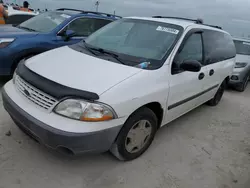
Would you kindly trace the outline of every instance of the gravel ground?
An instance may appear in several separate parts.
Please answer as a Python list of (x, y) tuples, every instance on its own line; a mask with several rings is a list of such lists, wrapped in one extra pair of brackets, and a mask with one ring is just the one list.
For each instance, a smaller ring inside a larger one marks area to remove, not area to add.
[[(164, 127), (159, 131), (154, 142), (146, 153), (138, 159), (130, 162), (120, 162), (107, 153), (98, 155), (88, 155), (72, 158), (65, 157), (48, 150), (31, 139), (19, 130), (12, 121), (0, 104), (0, 188), (93, 188), (99, 188), (103, 187), (114, 188), (250, 188), (250, 116), (250, 86), (245, 93), (241, 93), (230, 91), (226, 92), (220, 104), (216, 107), (202, 106)], [(9, 137), (5, 134), (10, 130), (12, 134)]]

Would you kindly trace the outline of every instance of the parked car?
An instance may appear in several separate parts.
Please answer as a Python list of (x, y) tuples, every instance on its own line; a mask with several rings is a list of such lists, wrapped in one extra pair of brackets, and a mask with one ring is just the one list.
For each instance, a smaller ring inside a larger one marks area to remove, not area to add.
[(18, 126), (38, 141), (50, 147), (69, 154), (77, 154), (87, 152), (102, 152), (110, 150), (119, 160), (131, 160), (136, 158), (146, 151), (152, 142), (156, 132), (159, 128), (200, 105), (204, 103), (214, 106), (220, 102), (226, 85), (233, 70), (236, 54), (233, 40), (229, 34), (218, 27), (207, 26), (199, 20), (193, 20), (158, 16), (151, 18), (132, 17), (118, 20), (104, 27), (91, 35), (83, 42), (70, 46), (55, 49), (36, 56), (20, 63), (12, 80), (5, 85), (2, 92), (4, 106)]
[(10, 6), (4, 5), (5, 8), (8, 13), (8, 18), (5, 20), (6, 24), (10, 24), (16, 26), (33, 17), (39, 14), (36, 12), (26, 12), (18, 10), (18, 8)]
[(118, 16), (102, 13), (73, 10), (71, 9), (59, 9), (56, 11), (48, 12), (40, 14), (39, 15), (28, 20), (17, 26), (4, 25), (0, 27), (0, 76), (7, 75), (11, 75), (14, 71), (18, 64), (22, 59), (26, 59), (30, 57), (54, 48), (61, 47), (61, 46), (74, 44), (80, 41), (95, 31), (107, 24), (119, 18)]
[(234, 41), (236, 49), (236, 54), (237, 52), (236, 58), (236, 62), (229, 84), (238, 91), (243, 92), (247, 87), (250, 76), (250, 41), (249, 39), (245, 39), (235, 38)]

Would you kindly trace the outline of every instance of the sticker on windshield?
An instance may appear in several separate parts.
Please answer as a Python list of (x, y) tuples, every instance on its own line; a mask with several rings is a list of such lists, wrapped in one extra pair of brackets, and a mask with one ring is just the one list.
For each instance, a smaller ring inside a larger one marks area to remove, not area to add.
[(243, 42), (244, 45), (250, 45), (250, 43), (246, 42)]
[(67, 19), (71, 17), (72, 16), (70, 16), (66, 14), (61, 14), (61, 17), (67, 18)]
[(159, 26), (155, 29), (158, 31), (169, 32), (167, 33), (178, 34), (179, 32), (180, 31), (172, 28), (162, 27), (164, 26)]

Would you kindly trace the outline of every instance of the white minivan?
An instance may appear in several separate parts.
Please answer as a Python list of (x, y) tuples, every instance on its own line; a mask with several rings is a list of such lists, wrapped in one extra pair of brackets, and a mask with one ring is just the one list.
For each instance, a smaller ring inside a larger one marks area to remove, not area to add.
[(234, 68), (236, 55), (234, 43), (230, 35), (218, 27), (205, 25), (201, 20), (156, 16), (151, 18), (130, 17), (119, 20), (108, 25), (94, 33), (85, 40), (75, 45), (60, 48), (38, 55), (20, 63), (14, 75), (13, 80), (6, 84), (2, 92), (4, 106), (17, 125), (25, 132), (39, 142), (49, 147), (68, 154), (77, 154), (87, 152), (100, 152), (111, 151), (119, 160), (131, 160), (138, 157), (147, 150), (159, 128), (205, 102), (213, 106), (218, 104), (222, 97), (225, 87), (228, 82)]

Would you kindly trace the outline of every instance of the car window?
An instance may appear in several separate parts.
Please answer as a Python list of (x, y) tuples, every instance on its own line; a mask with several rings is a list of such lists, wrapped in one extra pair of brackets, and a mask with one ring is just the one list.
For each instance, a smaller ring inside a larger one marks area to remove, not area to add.
[(250, 42), (246, 42), (237, 40), (234, 40), (234, 43), (236, 48), (236, 52), (237, 54), (246, 55), (250, 55)]
[(204, 44), (205, 54), (205, 64), (210, 64), (214, 63), (228, 59), (235, 57), (236, 53), (234, 42), (229, 34), (217, 31), (205, 30), (203, 33)]
[(20, 24), (20, 27), (27, 28), (31, 30), (37, 31), (40, 32), (49, 32), (56, 28), (58, 26), (67, 19), (69, 19), (71, 16), (65, 13), (55, 12), (47, 12), (38, 15)]
[(20, 24), (29, 19), (35, 16), (31, 15), (11, 15), (13, 16), (9, 16), (6, 20), (6, 24), (12, 24), (16, 25)]
[(203, 51), (202, 38), (201, 34), (197, 33), (194, 33), (187, 39), (184, 45), (185, 46), (182, 46), (180, 51), (178, 51), (178, 52), (174, 59), (172, 68), (174, 72), (178, 70), (179, 70), (180, 64), (185, 60), (195, 60), (200, 62), (201, 64), (203, 60)]
[(149, 61), (150, 59), (150, 66), (159, 68), (162, 64), (162, 60), (174, 45), (182, 33), (183, 29), (182, 27), (172, 24), (165, 23), (145, 20), (127, 19), (122, 19), (109, 24), (93, 34), (85, 40), (87, 44), (97, 48), (101, 48), (106, 50), (111, 51), (120, 55), (125, 59), (133, 59), (133, 62), (127, 64), (132, 66), (138, 64), (137, 60), (142, 59), (140, 60)]
[(105, 25), (111, 22), (112, 21), (100, 19), (88, 18), (80, 18), (73, 21), (68, 25), (67, 29), (69, 30), (73, 30), (75, 32), (75, 36), (88, 36)]

